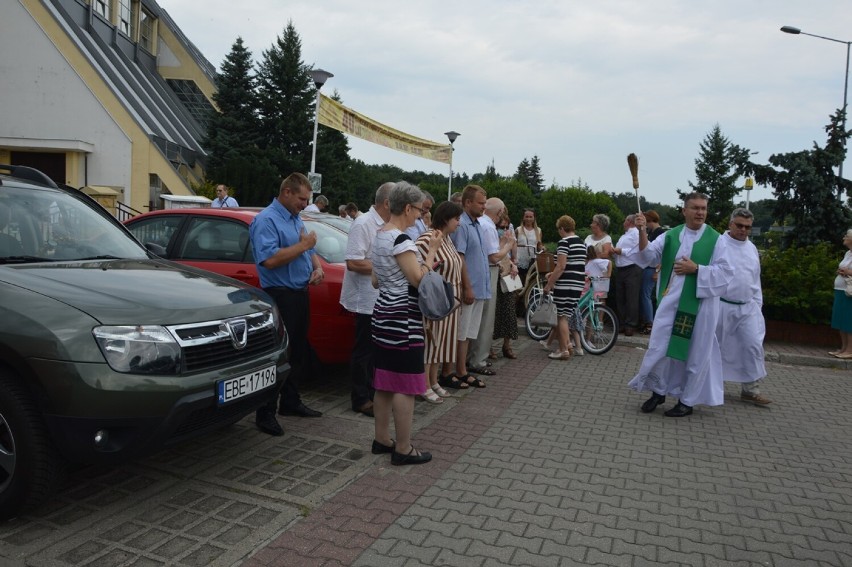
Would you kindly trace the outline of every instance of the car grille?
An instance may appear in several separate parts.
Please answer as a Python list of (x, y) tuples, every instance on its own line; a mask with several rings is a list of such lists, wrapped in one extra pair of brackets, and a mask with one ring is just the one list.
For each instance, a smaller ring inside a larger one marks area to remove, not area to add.
[[(278, 335), (271, 312), (261, 312), (246, 316), (225, 320), (169, 327), (182, 347), (184, 372), (198, 372), (228, 366), (243, 360), (248, 360), (272, 351), (278, 346)], [(245, 338), (245, 345), (240, 348), (240, 343), (233, 338)], [(244, 321), (245, 327), (244, 336), (241, 325)]]

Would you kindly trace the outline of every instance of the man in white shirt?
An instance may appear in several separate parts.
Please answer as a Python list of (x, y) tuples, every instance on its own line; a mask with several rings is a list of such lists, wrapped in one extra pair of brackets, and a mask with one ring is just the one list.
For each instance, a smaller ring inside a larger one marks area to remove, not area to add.
[(324, 212), (327, 210), (329, 203), (328, 198), (323, 195), (319, 195), (312, 204), (308, 205), (304, 210), (306, 212)]
[(716, 331), (717, 339), (720, 345), (724, 381), (741, 382), (741, 400), (759, 406), (767, 406), (772, 401), (760, 394), (760, 382), (766, 376), (764, 347), (765, 323), (762, 313), (762, 291), (760, 277), (760, 259), (757, 249), (748, 238), (753, 222), (753, 212), (743, 208), (736, 208), (730, 217), (729, 230), (721, 237), (730, 250), (729, 261), (733, 268), (733, 277), (720, 300), (720, 311)]
[(239, 205), (235, 198), (228, 195), (228, 189), (223, 183), (216, 186), (216, 199), (213, 200), (211, 204), (211, 208), (230, 208), (239, 207)]
[[(488, 277), (490, 278), (490, 294), (483, 308), (479, 332), (476, 338), (470, 343), (467, 364), (468, 372), (490, 376), (497, 373), (488, 367), (488, 356), (490, 352), (494, 328), (497, 294), (497, 288), (499, 270), (498, 263), (514, 248), (515, 240), (512, 231), (506, 231), (503, 236), (498, 235), (496, 223), (500, 214), (505, 208), (503, 201), (497, 197), (487, 198), (483, 216), (479, 220), (482, 227), (482, 245), (487, 255), (489, 267)], [(513, 266), (513, 274), (517, 273), (517, 267)]]
[(635, 225), (635, 215), (630, 214), (625, 218), (623, 226), (625, 231), (616, 244), (612, 249), (616, 270), (616, 300), (620, 325), (626, 336), (632, 336), (636, 331), (639, 325), (639, 302), (641, 290), (643, 270), (632, 258), (632, 254), (637, 251), (639, 242), (639, 232)]
[(374, 204), (367, 213), (361, 215), (353, 221), (349, 232), (345, 257), (346, 265), (339, 303), (348, 311), (355, 314), (355, 338), (350, 365), (351, 391), (351, 406), (354, 411), (373, 417), (373, 349), (371, 333), (371, 320), (374, 306), (379, 294), (379, 290), (372, 286), (372, 263), (370, 259), (371, 249), (377, 233), (390, 218), (388, 198), (396, 183), (389, 182), (380, 186), (376, 192)]

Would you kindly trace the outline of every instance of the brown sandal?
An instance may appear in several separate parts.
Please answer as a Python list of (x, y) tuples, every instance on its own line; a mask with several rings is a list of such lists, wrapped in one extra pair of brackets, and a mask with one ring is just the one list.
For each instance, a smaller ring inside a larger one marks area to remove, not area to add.
[(503, 347), (502, 352), (504, 358), (511, 359), (517, 359), (517, 356), (510, 347)]

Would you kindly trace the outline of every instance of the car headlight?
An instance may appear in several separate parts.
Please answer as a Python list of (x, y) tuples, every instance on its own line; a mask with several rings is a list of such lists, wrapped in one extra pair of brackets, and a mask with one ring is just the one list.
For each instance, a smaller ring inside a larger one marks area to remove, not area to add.
[(117, 372), (140, 374), (178, 374), (181, 366), (181, 349), (174, 337), (163, 326), (101, 326), (93, 329), (93, 334), (100, 349), (110, 367)]

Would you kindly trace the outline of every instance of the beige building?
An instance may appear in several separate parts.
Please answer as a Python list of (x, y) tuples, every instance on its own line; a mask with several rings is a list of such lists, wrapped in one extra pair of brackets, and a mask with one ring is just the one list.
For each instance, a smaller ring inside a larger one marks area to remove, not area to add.
[(206, 118), (213, 109), (215, 69), (197, 50), (155, 0), (4, 0), (0, 53), (2, 76), (0, 83), (0, 162), (38, 167), (56, 181), (83, 188), (109, 207), (110, 202), (142, 212), (165, 206), (161, 194), (193, 196), (191, 185), (204, 177), (205, 153), (200, 144), (206, 131)]

